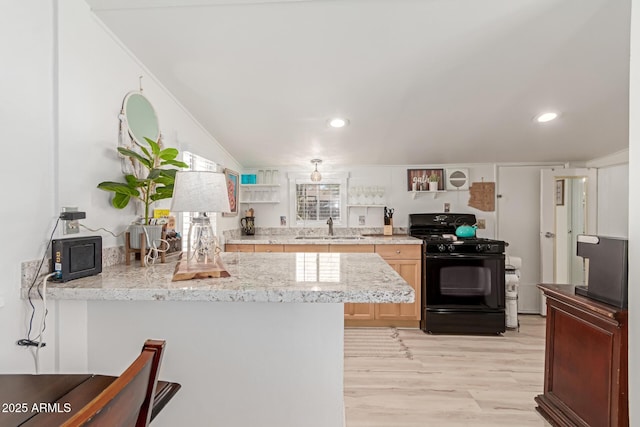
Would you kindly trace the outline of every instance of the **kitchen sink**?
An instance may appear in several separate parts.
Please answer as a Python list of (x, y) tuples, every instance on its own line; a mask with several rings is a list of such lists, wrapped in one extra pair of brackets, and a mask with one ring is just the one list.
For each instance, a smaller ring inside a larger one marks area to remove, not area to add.
[(294, 238), (297, 240), (361, 240), (365, 238), (361, 236), (360, 236), (298, 236)]

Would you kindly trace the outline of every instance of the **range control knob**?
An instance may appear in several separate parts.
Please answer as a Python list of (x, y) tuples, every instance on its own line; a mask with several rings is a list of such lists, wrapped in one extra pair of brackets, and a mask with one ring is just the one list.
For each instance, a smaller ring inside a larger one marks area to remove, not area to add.
[(444, 244), (439, 244), (437, 247), (437, 248), (440, 252), (444, 252), (446, 248)]
[(447, 250), (450, 252), (454, 252), (455, 250), (455, 246), (453, 244), (449, 244), (448, 246), (447, 244)]
[(476, 247), (476, 251), (479, 252), (483, 252), (487, 250), (488, 249), (488, 245), (484, 244), (477, 244)]

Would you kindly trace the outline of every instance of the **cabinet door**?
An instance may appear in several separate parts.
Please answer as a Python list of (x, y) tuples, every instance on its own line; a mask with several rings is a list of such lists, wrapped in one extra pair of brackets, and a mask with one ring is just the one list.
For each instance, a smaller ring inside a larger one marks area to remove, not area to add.
[(329, 252), (329, 244), (320, 244), (316, 245), (312, 244), (299, 244), (301, 245), (293, 244), (284, 245), (284, 252)]
[(388, 261), (391, 260), (399, 260), (420, 259), (422, 246), (420, 245), (402, 244), (397, 245), (375, 245), (375, 252), (379, 254), (383, 258)]
[(415, 301), (412, 303), (381, 303), (375, 304), (375, 319), (380, 320), (420, 320), (420, 314), (421, 298), (420, 294), (421, 286), (421, 278), (420, 276), (421, 264), (419, 260), (386, 260), (391, 267), (400, 274), (400, 275), (409, 285), (413, 287), (415, 294)]
[(283, 245), (273, 244), (256, 244), (255, 247), (255, 252), (282, 252), (284, 251), (284, 247)]
[(344, 303), (344, 320), (374, 320), (374, 304), (370, 303)]
[(347, 244), (331, 244), (328, 251), (335, 253), (370, 253), (374, 252), (374, 245)]
[(254, 245), (250, 244), (226, 244), (225, 247), (225, 251), (228, 252), (254, 252)]

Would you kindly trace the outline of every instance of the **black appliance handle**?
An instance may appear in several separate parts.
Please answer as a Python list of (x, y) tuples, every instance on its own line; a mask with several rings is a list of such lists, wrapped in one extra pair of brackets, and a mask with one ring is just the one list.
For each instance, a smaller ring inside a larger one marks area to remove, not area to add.
[(497, 259), (504, 259), (505, 257), (503, 253), (495, 254), (497, 253), (489, 254), (472, 254), (466, 253), (458, 254), (452, 253), (454, 254), (426, 254), (425, 257), (427, 259), (456, 260), (464, 259), (467, 260), (480, 259), (478, 260)]

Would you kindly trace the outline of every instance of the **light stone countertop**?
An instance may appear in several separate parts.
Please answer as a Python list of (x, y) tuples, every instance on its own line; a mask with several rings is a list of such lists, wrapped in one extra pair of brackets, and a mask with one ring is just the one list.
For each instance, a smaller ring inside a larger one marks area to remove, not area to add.
[[(63, 283), (48, 282), (46, 298), (62, 300), (156, 300), (179, 301), (344, 303), (399, 303), (414, 302), (415, 296), (413, 288), (376, 253), (221, 253), (222, 260), (231, 277), (225, 278), (171, 281), (176, 262), (172, 261), (143, 268), (136, 262), (128, 266), (121, 264), (104, 268), (100, 275), (82, 278)], [(26, 298), (27, 290), (23, 288), (21, 297)]]
[(307, 236), (285, 235), (255, 235), (251, 236), (244, 236), (228, 239), (226, 240), (226, 244), (296, 244), (312, 245), (343, 244), (365, 245), (398, 244), (410, 244), (421, 245), (424, 240), (406, 235), (393, 235), (389, 236), (377, 235), (364, 235), (359, 239), (352, 236)]

